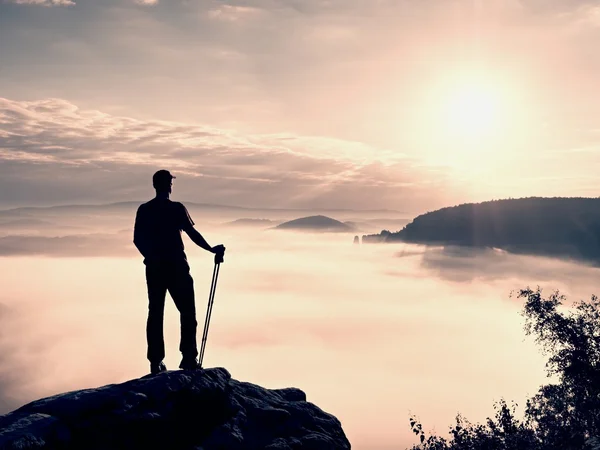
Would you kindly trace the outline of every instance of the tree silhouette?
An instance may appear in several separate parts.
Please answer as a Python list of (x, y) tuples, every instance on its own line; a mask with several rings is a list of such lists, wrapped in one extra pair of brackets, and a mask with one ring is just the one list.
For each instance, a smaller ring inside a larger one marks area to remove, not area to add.
[(592, 450), (600, 448), (600, 346), (600, 302), (595, 295), (588, 301), (575, 302), (570, 308), (566, 308), (566, 297), (556, 290), (547, 298), (543, 298), (539, 287), (535, 291), (528, 288), (519, 291), (518, 298), (526, 298), (522, 313), (525, 318), (525, 331), (527, 335), (532, 335), (548, 357), (546, 366), (548, 375), (556, 377), (557, 383), (542, 386), (534, 397), (527, 400), (524, 420), (519, 420), (515, 414), (515, 405), (510, 406), (503, 400), (494, 406), (496, 413), (493, 418), (488, 418), (485, 424), (472, 424), (458, 413), (455, 425), (450, 428), (450, 438), (446, 439), (435, 435), (426, 436), (421, 424), (415, 416), (410, 417), (411, 430), (419, 437), (420, 443), (412, 447), (412, 450)]

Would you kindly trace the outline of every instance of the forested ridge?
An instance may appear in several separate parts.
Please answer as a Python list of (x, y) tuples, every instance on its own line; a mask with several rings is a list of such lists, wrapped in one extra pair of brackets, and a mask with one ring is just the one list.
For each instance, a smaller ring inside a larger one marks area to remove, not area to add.
[(501, 248), (513, 252), (577, 258), (600, 262), (600, 198), (551, 198), (529, 197), (531, 198), (496, 200), (479, 203), (470, 203), (444, 208), (418, 216), (398, 232), (382, 231), (379, 235), (363, 236), (363, 242), (404, 242)]

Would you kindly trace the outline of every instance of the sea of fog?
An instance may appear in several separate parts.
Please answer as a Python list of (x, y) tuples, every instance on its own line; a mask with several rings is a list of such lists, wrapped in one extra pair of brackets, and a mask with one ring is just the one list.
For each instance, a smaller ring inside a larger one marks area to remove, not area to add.
[[(588, 298), (597, 291), (598, 270), (574, 263), (491, 251), (473, 252), (453, 248), (428, 248), (410, 245), (352, 245), (352, 235), (296, 233), (199, 225), (199, 229), (211, 244), (224, 243), (227, 247), (226, 260), (221, 268), (204, 366), (225, 366), (234, 378), (273, 388), (296, 386), (306, 391), (309, 400), (339, 418), (354, 448), (366, 450), (407, 448), (415, 441), (409, 430), (409, 414), (418, 415), (426, 429), (446, 434), (458, 411), (474, 422), (493, 414), (493, 402), (504, 398), (522, 405), (546, 379), (544, 369), (545, 360), (532, 339), (523, 333), (522, 300), (510, 296), (511, 291), (539, 285), (548, 293), (558, 288), (574, 300)], [(17, 235), (2, 241), (0, 311), (0, 414), (32, 400), (60, 392), (121, 382), (147, 374), (145, 327), (147, 306), (144, 267), (131, 242), (131, 232), (124, 229), (114, 235), (114, 240), (99, 240), (103, 251), (70, 247), (83, 244), (54, 236), (51, 250), (36, 256), (34, 244)], [(185, 238), (196, 289), (199, 329), (201, 335), (213, 266), (212, 257)], [(179, 327), (177, 310), (169, 297), (165, 314), (166, 365), (175, 370), (180, 360), (178, 349)], [(132, 250), (110, 253), (111, 245)]]

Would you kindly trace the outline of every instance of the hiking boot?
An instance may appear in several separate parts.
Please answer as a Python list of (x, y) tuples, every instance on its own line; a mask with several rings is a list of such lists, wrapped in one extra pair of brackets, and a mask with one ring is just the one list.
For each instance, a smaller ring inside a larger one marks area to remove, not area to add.
[(166, 371), (167, 370), (166, 366), (163, 361), (158, 362), (160, 363), (151, 363), (151, 374), (155, 374)]
[(179, 366), (180, 369), (187, 370), (194, 370), (201, 369), (200, 363), (198, 362), (197, 358), (186, 358), (184, 357), (181, 362)]

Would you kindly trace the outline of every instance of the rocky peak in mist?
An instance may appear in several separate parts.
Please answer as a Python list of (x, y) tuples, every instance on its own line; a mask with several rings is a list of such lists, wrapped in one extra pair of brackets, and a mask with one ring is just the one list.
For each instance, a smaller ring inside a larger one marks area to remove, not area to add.
[(288, 230), (308, 231), (347, 232), (353, 231), (355, 229), (350, 225), (323, 215), (313, 216), (305, 217), (285, 222), (275, 227), (275, 229)]
[(169, 371), (118, 384), (66, 393), (32, 402), (0, 418), (0, 449), (125, 449), (130, 450), (156, 448), (160, 449), (233, 450), (260, 449), (282, 450), (305, 449), (325, 450), (350, 449), (350, 445), (337, 419), (306, 400), (306, 395), (299, 388), (267, 389), (254, 384), (233, 380), (228, 371), (222, 368), (194, 371)]

